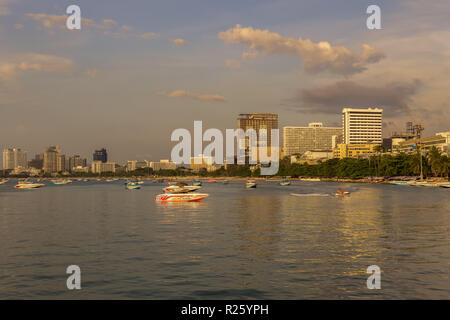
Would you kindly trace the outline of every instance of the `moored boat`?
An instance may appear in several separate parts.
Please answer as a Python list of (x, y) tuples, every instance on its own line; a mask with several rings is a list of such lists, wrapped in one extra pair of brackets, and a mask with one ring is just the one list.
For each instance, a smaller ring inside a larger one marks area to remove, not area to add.
[(9, 181), (9, 179), (4, 179), (0, 180), (0, 185), (5, 183)]
[(57, 185), (63, 185), (73, 182), (69, 179), (59, 179), (57, 180), (51, 180), (51, 183)]
[(140, 185), (133, 182), (128, 182), (130, 183), (126, 183), (125, 188), (129, 190), (137, 190), (141, 189), (141, 186)]
[(20, 181), (17, 185), (16, 184), (14, 188), (19, 189), (32, 189), (39, 188), (45, 186), (45, 184), (37, 183), (28, 182), (24, 182)]
[(285, 180), (281, 180), (279, 183), (280, 186), (288, 186), (292, 183), (288, 180), (286, 178)]
[(172, 185), (163, 189), (165, 193), (186, 193), (195, 191), (201, 188), (200, 186), (190, 186), (181, 184), (179, 185)]
[(209, 196), (208, 194), (196, 193), (166, 193), (164, 194), (160, 194), (155, 197), (156, 202), (157, 201), (166, 202), (195, 202), (200, 201), (204, 199)]
[(248, 180), (246, 183), (246, 188), (248, 189), (252, 188), (256, 188), (256, 186), (257, 186), (255, 181), (253, 180)]

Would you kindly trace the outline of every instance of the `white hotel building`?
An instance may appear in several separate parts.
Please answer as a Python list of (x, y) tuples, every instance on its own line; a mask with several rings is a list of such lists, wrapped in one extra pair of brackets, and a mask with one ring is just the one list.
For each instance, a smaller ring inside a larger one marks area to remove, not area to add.
[(355, 144), (382, 144), (382, 117), (383, 109), (374, 108), (362, 109), (344, 108), (342, 112), (343, 116), (343, 136), (344, 140), (343, 143), (348, 145)]

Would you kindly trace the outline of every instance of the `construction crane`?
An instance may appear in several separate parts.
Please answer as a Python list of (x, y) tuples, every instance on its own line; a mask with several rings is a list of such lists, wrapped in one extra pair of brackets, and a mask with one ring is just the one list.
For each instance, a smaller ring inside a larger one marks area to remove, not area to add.
[(398, 101), (400, 105), (406, 112), (409, 116), (409, 117), (412, 121), (408, 122), (407, 124), (406, 131), (414, 136), (419, 139), (421, 138), (421, 135), (424, 130), (424, 126), (422, 122), (420, 122), (416, 121), (407, 105), (397, 96), (395, 96), (396, 100)]
[(424, 130), (424, 126), (421, 121), (420, 123), (416, 121), (414, 117), (413, 117), (409, 108), (404, 104), (400, 98), (396, 96), (397, 97), (395, 97), (403, 109), (407, 112), (409, 116), (412, 121), (407, 123), (407, 129), (406, 127), (407, 133), (411, 134), (417, 139), (415, 145), (412, 147), (417, 148), (419, 160), (420, 168), (420, 180), (423, 181), (423, 169), (422, 148), (422, 144), (420, 141), (421, 135)]

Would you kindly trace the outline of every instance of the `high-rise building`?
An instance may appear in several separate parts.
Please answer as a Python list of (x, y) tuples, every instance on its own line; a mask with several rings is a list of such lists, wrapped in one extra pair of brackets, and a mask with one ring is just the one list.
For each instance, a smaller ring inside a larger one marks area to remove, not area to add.
[(344, 108), (342, 112), (343, 116), (343, 144), (382, 144), (382, 117), (383, 109), (374, 108), (360, 109)]
[(13, 148), (12, 149), (8, 148), (3, 150), (3, 169), (7, 170), (11, 169), (22, 168), (26, 168), (27, 166), (27, 157), (26, 152), (22, 151), (21, 149)]
[(63, 154), (58, 154), (57, 157), (57, 172), (61, 172), (66, 171), (66, 156)]
[(58, 146), (52, 146), (45, 149), (44, 154), (43, 169), (45, 173), (54, 173), (58, 172), (58, 156), (61, 152), (61, 151)]
[(87, 165), (87, 159), (83, 158), (82, 159), (80, 155), (75, 155), (69, 158), (68, 171), (72, 171), (74, 169), (72, 168), (81, 167), (86, 167)]
[(324, 127), (323, 123), (317, 122), (319, 123), (309, 123), (308, 127), (298, 127), (288, 126), (283, 128), (283, 150), (284, 156), (297, 155), (301, 155), (308, 151), (316, 151), (320, 150), (322, 151), (326, 150), (331, 151), (337, 144), (342, 142), (342, 127)]
[(107, 152), (105, 148), (103, 148), (99, 150), (95, 150), (94, 154), (93, 155), (93, 161), (100, 161), (104, 163), (106, 163), (108, 161)]
[(43, 167), (43, 158), (44, 158), (43, 154), (36, 154), (34, 158), (28, 162), (28, 166), (32, 168), (38, 169), (42, 169)]
[[(257, 148), (258, 160), (259, 158), (259, 147), (262, 147), (260, 135), (260, 129), (267, 129), (267, 153), (269, 157), (271, 154), (271, 148), (272, 144), (271, 133), (272, 129), (278, 129), (278, 114), (260, 113), (253, 113), (251, 114), (240, 114), (238, 117), (238, 128), (247, 131), (248, 129), (252, 129), (256, 131), (257, 139), (258, 143)], [(250, 154), (249, 138), (247, 136), (245, 139), (245, 145), (240, 145), (241, 149), (243, 146), (245, 149), (246, 163)], [(278, 141), (276, 141), (276, 147), (279, 148)], [(239, 143), (244, 144), (244, 141)]]

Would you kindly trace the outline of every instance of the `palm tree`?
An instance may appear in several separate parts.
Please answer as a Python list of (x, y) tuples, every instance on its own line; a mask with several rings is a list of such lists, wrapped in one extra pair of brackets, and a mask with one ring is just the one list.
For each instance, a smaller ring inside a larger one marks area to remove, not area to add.
[(433, 146), (428, 153), (427, 157), (432, 171), (434, 176), (438, 176), (441, 174), (443, 161), (440, 150), (434, 146)]

